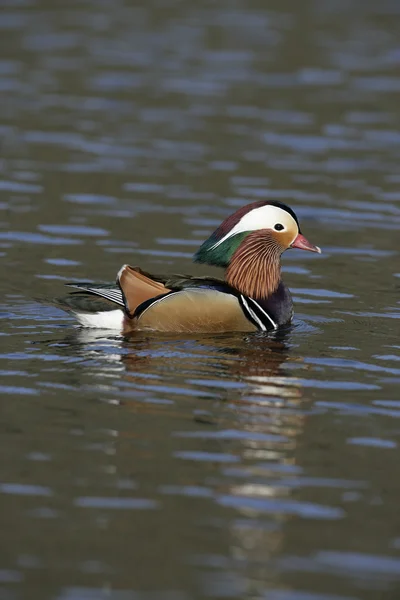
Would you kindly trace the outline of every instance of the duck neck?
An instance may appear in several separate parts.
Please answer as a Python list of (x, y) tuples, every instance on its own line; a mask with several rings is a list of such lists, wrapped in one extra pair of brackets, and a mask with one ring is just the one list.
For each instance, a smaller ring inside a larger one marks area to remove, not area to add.
[(280, 257), (283, 249), (279, 246), (274, 238), (267, 232), (262, 232), (258, 231), (248, 235), (234, 253), (226, 270), (225, 277), (227, 283), (236, 289), (241, 293), (256, 300), (267, 300), (277, 289), (281, 280), (281, 270)]

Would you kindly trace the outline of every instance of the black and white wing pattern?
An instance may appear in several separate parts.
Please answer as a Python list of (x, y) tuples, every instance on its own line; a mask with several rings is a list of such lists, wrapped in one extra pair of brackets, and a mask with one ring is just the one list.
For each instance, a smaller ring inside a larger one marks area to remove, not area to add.
[(85, 282), (83, 283), (73, 283), (65, 284), (69, 287), (76, 288), (82, 292), (95, 295), (101, 297), (114, 303), (124, 308), (124, 302), (122, 293), (119, 287), (114, 284), (105, 284), (89, 283)]

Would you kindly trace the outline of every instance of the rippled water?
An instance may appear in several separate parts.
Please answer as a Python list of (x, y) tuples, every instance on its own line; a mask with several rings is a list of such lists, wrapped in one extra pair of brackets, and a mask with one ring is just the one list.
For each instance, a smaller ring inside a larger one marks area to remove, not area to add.
[[(0, 19), (1, 55), (0, 253), (3, 259), (1, 372), (0, 599), (115, 600), (188, 600), (200, 598), (236, 598), (278, 600), (395, 600), (400, 597), (400, 519), (399, 514), (400, 370), (399, 311), (400, 11), (398, 1), (236, 1), (230, 2), (149, 1), (139, 6), (121, 0), (53, 2), (42, 0), (4, 0)], [(276, 339), (259, 335), (158, 336), (140, 333), (127, 341), (104, 332), (78, 330), (72, 318), (43, 300), (62, 295), (65, 280), (112, 280), (124, 261), (151, 271), (206, 273), (207, 269), (191, 264), (191, 254), (229, 212), (251, 200), (271, 198), (289, 203), (299, 215), (305, 235), (324, 249), (321, 257), (293, 251), (285, 254), (284, 271), (296, 303), (294, 328)]]

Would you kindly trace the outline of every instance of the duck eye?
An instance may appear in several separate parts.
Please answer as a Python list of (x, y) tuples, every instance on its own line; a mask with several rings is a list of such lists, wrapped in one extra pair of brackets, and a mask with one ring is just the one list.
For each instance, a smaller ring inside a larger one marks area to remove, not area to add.
[(284, 228), (284, 226), (282, 224), (278, 223), (276, 225), (275, 223), (274, 229), (278, 231), (282, 231)]

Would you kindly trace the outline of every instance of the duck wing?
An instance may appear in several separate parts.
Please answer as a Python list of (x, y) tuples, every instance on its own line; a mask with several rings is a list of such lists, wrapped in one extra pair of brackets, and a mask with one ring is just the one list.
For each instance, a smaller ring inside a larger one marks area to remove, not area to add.
[[(116, 284), (85, 282), (76, 282), (64, 284), (68, 287), (80, 290), (58, 300), (61, 304), (72, 310), (83, 310), (86, 312), (97, 312), (101, 311), (114, 310), (118, 307), (122, 309), (126, 309), (126, 300), (119, 281), (124, 266), (118, 275)], [(130, 272), (127, 276), (126, 289), (129, 299), (129, 305), (135, 308), (145, 301), (168, 291), (162, 283), (162, 279), (167, 279), (159, 276), (153, 276), (143, 271), (138, 267), (132, 267)]]
[[(109, 301), (114, 304), (124, 307), (123, 295), (120, 289), (117, 285), (113, 284), (94, 283), (88, 282), (84, 282), (80, 283), (72, 283), (64, 284), (68, 287), (76, 288), (80, 291), (73, 293), (69, 296), (74, 297), (92, 296), (94, 295)], [(92, 298), (86, 299), (89, 303), (95, 300)], [(111, 306), (112, 310), (116, 308), (115, 306)]]
[[(153, 280), (149, 281), (147, 276), (126, 264), (120, 271), (118, 279), (125, 303), (125, 310), (130, 319), (127, 324), (128, 329), (152, 330), (168, 332), (186, 332), (253, 331), (258, 328), (244, 315), (237, 292), (222, 280), (206, 277), (194, 277), (178, 275), (163, 279), (164, 283)], [(153, 296), (138, 304), (137, 284), (140, 280), (147, 290), (153, 289)]]

